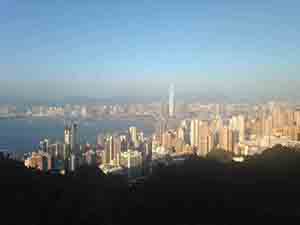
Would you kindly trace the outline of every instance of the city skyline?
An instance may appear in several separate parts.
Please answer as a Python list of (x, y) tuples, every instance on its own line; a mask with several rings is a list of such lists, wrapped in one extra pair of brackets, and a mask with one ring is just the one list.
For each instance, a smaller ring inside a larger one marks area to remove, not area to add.
[(42, 1), (0, 0), (0, 171), (3, 214), (1, 221), (5, 224), (127, 224), (236, 224), (247, 223), (256, 224), (293, 221), (299, 219), (300, 173), (300, 0), (255, 0), (245, 1), (187, 0)]
[[(261, 105), (226, 105), (212, 104), (208, 105), (192, 104), (189, 108), (189, 113), (172, 111), (172, 107), (174, 87), (170, 85), (170, 109), (167, 115), (161, 114), (151, 122), (159, 125), (154, 132), (144, 136), (143, 130), (129, 124), (128, 131), (118, 130), (112, 134), (99, 133), (92, 143), (80, 141), (80, 135), (79, 126), (77, 122), (64, 126), (64, 142), (54, 141), (47, 137), (41, 141), (37, 151), (25, 153), (25, 166), (47, 171), (54, 168), (63, 171), (74, 170), (83, 164), (96, 165), (106, 173), (123, 173), (127, 168), (128, 176), (131, 177), (131, 166), (147, 169), (150, 164), (163, 159), (168, 165), (168, 157), (177, 160), (193, 154), (205, 158), (217, 151), (223, 151), (230, 155), (234, 161), (243, 162), (245, 158), (259, 154), (278, 145), (290, 147), (295, 149), (300, 146), (300, 109), (295, 105), (287, 105), (283, 103), (271, 102)], [(82, 121), (96, 117), (87, 117), (90, 110), (83, 107), (76, 110), (85, 112), (78, 116)], [(142, 114), (148, 114), (145, 107)], [(136, 116), (140, 115), (135, 111)]]
[(102, 98), (123, 96), (144, 98), (162, 96), (167, 90), (170, 82), (175, 83), (177, 96), (203, 96), (209, 98), (216, 95), (231, 98), (299, 98), (297, 88), (300, 84), (298, 73), (300, 51), (298, 26), (299, 15), (296, 9), (300, 7), (297, 1), (280, 2), (276, 1), (254, 1), (241, 3), (234, 1), (223, 3), (207, 1), (192, 1), (188, 2), (168, 1), (139, 1), (107, 3), (43, 3), (4, 1), (0, 3), (2, 10), (0, 28), (2, 36), (0, 46), (1, 50), (0, 81), (0, 96), (6, 97), (15, 96), (31, 99), (35, 98), (54, 99), (72, 96), (82, 96)]

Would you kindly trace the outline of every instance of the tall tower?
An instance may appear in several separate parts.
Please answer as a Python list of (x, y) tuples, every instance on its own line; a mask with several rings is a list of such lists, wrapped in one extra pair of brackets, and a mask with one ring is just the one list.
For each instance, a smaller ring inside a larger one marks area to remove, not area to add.
[(234, 152), (236, 148), (236, 144), (238, 143), (238, 132), (232, 130), (227, 126), (225, 126), (220, 130), (219, 135), (219, 147), (224, 150), (230, 152)]
[(43, 152), (47, 152), (49, 147), (49, 140), (47, 139), (42, 140), (44, 141), (40, 141), (40, 148)]
[(192, 147), (197, 147), (198, 149), (199, 145), (199, 128), (201, 124), (201, 121), (197, 119), (193, 119), (192, 121), (191, 119), (190, 134), (190, 142)]
[(138, 146), (138, 141), (137, 128), (132, 126), (132, 127), (129, 128), (129, 134), (132, 142), (134, 143), (135, 147)]
[(79, 136), (78, 125), (77, 123), (73, 123), (71, 129), (71, 149), (74, 154), (75, 154), (79, 153), (80, 149), (79, 142)]
[(238, 124), (239, 138), (239, 142), (243, 142), (245, 139), (245, 117), (243, 115), (239, 115), (238, 118)]
[(243, 142), (245, 139), (245, 117), (242, 115), (238, 115), (240, 116), (235, 116), (230, 119), (229, 126), (230, 130), (237, 131), (239, 136), (239, 142)]
[(104, 149), (103, 153), (102, 162), (104, 164), (110, 164), (111, 155), (109, 154), (111, 154), (110, 147), (110, 138), (109, 136), (105, 138), (104, 145)]
[(120, 164), (120, 160), (121, 146), (121, 140), (119, 136), (115, 136), (113, 142), (113, 164), (117, 166), (121, 165)]
[(67, 126), (66, 125), (64, 132), (64, 142), (66, 145), (70, 145), (71, 143), (71, 135), (72, 137), (71, 132), (71, 128)]
[(209, 123), (207, 121), (203, 121), (200, 125), (199, 130), (199, 139), (198, 143), (199, 147), (198, 150), (198, 154), (202, 156), (206, 155), (211, 149), (210, 149), (212, 144), (211, 141), (210, 136), (211, 136), (209, 128)]
[(108, 143), (109, 149), (108, 148), (109, 152), (109, 164), (113, 164), (114, 156), (115, 158), (114, 153), (114, 138), (113, 136), (109, 136), (108, 139), (109, 145)]
[(173, 84), (170, 85), (169, 94), (169, 117), (174, 117), (175, 113), (175, 89)]

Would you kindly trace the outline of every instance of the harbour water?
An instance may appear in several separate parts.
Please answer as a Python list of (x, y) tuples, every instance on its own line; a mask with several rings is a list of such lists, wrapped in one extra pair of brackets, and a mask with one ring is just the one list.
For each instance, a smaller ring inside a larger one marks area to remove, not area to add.
[[(0, 120), (0, 149), (19, 153), (32, 151), (38, 148), (40, 140), (47, 138), (51, 141), (63, 141), (65, 121), (61, 119), (53, 118), (34, 118), (30, 119), (4, 119)], [(95, 144), (97, 135), (100, 133), (126, 132), (129, 126), (135, 126), (146, 134), (144, 135), (151, 135), (154, 131), (154, 123), (150, 123), (142, 120), (125, 120), (92, 120), (80, 121), (79, 125), (80, 139), (81, 143), (87, 143)]]

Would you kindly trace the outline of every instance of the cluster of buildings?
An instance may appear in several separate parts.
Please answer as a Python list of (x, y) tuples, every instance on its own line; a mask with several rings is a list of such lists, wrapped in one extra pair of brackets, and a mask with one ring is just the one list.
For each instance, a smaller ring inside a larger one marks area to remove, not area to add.
[(99, 135), (97, 138), (97, 142), (94, 146), (89, 144), (81, 145), (79, 135), (79, 128), (77, 123), (73, 123), (69, 126), (66, 126), (64, 132), (64, 142), (50, 144), (49, 140), (46, 139), (40, 142), (39, 150), (25, 155), (24, 166), (44, 171), (56, 171), (60, 173), (66, 173), (71, 172), (84, 165), (94, 165), (99, 167), (106, 173), (114, 173), (125, 174), (131, 177), (141, 176), (149, 173), (151, 169), (152, 151), (152, 142), (144, 137), (143, 133), (138, 131), (136, 127), (130, 127), (128, 131), (124, 133), (111, 135)]
[(196, 154), (200, 156), (206, 156), (211, 151), (215, 149), (222, 149), (236, 154), (240, 154), (240, 150), (237, 144), (244, 141), (245, 137), (245, 120), (244, 116), (241, 115), (232, 117), (225, 125), (225, 123), (220, 116), (212, 120), (190, 119), (182, 120), (177, 129), (167, 129), (165, 125), (161, 125), (160, 134), (154, 135), (153, 139), (156, 143), (153, 143), (153, 151), (163, 154)]
[[(42, 170), (56, 170), (64, 173), (74, 170), (84, 164), (97, 166), (107, 173), (116, 173), (125, 174), (132, 178), (148, 174), (157, 161), (170, 157), (181, 161), (178, 157), (193, 154), (204, 157), (213, 150), (220, 149), (230, 153), (241, 161), (244, 156), (258, 154), (266, 149), (278, 144), (293, 147), (300, 146), (300, 108), (294, 105), (271, 102), (261, 105), (227, 105), (213, 104), (205, 105), (193, 104), (189, 107), (193, 110), (191, 114), (181, 114), (176, 111), (174, 85), (171, 85), (169, 91), (169, 100), (163, 109), (164, 113), (159, 117), (159, 128), (152, 136), (147, 137), (135, 127), (129, 127), (128, 131), (114, 134), (98, 135), (96, 145), (86, 144), (81, 146), (79, 135), (78, 124), (74, 123), (65, 127), (63, 143), (50, 144), (48, 140), (41, 141), (39, 150), (28, 155), (25, 160), (25, 166)], [(81, 116), (87, 115), (90, 109), (80, 108)]]
[(6, 105), (0, 105), (0, 120), (1, 118), (5, 118), (16, 117), (18, 115), (17, 110), (18, 109), (14, 106)]
[(129, 127), (128, 132), (114, 135), (106, 135), (108, 136), (99, 135), (97, 142), (98, 149), (102, 149), (101, 162), (100, 167), (104, 172), (117, 171), (126, 173), (129, 176), (138, 176), (144, 175), (150, 172), (151, 167), (152, 155), (152, 143), (150, 139), (145, 139), (143, 132), (139, 132), (136, 127)]
[(248, 118), (246, 125), (248, 137), (242, 145), (247, 152), (251, 152), (256, 150), (260, 152), (265, 149), (279, 144), (292, 147), (299, 146), (300, 142), (300, 108), (282, 103), (269, 102), (268, 104), (262, 105), (258, 107), (254, 116)]
[(178, 126), (174, 128), (169, 128), (165, 121), (162, 122), (158, 133), (153, 136), (153, 152), (157, 152), (161, 154), (171, 154), (169, 153), (181, 154), (194, 153), (200, 156), (206, 156), (211, 150), (220, 149), (229, 152), (236, 156), (244, 156), (258, 154), (267, 149), (279, 144), (286, 146), (295, 147), (300, 146), (300, 109), (296, 106), (288, 105), (281, 103), (270, 102), (263, 105), (255, 106), (253, 110), (242, 111), (238, 110), (234, 111), (220, 110), (220, 106), (215, 108), (215, 111), (204, 118), (193, 117), (180, 121)]
[(58, 143), (52, 143), (47, 139), (40, 142), (40, 145), (37, 151), (25, 154), (24, 159), (25, 166), (38, 169), (44, 171), (57, 171), (61, 173), (65, 173), (67, 171), (74, 171), (81, 159), (80, 154), (81, 156), (82, 147), (79, 141), (79, 128), (77, 123), (73, 123), (69, 126), (66, 126), (64, 132), (64, 142), (62, 143), (56, 142)]
[[(151, 115), (155, 112), (159, 112), (159, 104), (105, 104), (98, 104), (94, 104), (82, 105), (73, 105), (67, 104), (63, 106), (56, 106), (36, 105), (28, 107), (24, 112), (19, 112), (25, 117), (68, 117), (77, 118), (96, 119), (110, 117), (121, 117)], [(13, 114), (9, 114), (8, 107), (0, 106), (0, 117), (3, 113), (3, 116), (12, 115), (16, 115), (16, 109)]]

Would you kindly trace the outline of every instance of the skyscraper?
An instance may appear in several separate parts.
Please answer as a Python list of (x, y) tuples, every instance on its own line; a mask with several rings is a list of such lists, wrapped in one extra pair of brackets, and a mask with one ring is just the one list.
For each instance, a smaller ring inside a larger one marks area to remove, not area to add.
[(164, 134), (166, 132), (167, 128), (167, 121), (165, 120), (161, 120), (159, 123), (157, 130), (158, 135), (159, 133), (159, 139), (158, 137), (160, 144), (162, 144), (163, 133)]
[(109, 154), (109, 164), (113, 164), (114, 154), (114, 138), (113, 136), (109, 136), (108, 139), (108, 144), (109, 150), (108, 148)]
[(300, 110), (299, 109), (294, 112), (294, 117), (295, 123), (297, 127), (300, 127)]
[(225, 126), (220, 130), (219, 135), (219, 147), (224, 150), (227, 151), (231, 152), (233, 153), (235, 151), (236, 145), (238, 142), (238, 132), (231, 130), (229, 127)]
[(174, 135), (174, 133), (170, 131), (167, 132), (166, 131), (163, 135), (162, 140), (162, 146), (163, 146), (165, 150), (168, 150), (173, 149), (171, 148), (175, 146), (176, 135)]
[(202, 156), (204, 156), (212, 149), (214, 144), (213, 141), (213, 136), (209, 128), (209, 123), (206, 121), (204, 121), (200, 124), (199, 129), (199, 139), (198, 143), (199, 145), (198, 150), (198, 154)]
[(74, 171), (76, 168), (76, 158), (74, 154), (71, 154), (69, 158), (69, 168), (67, 168), (71, 171)]
[(104, 149), (102, 159), (102, 163), (108, 165), (112, 165), (119, 166), (120, 162), (121, 144), (122, 146), (121, 138), (118, 136), (116, 136), (110, 135), (106, 137), (104, 141)]
[(175, 115), (175, 89), (173, 84), (170, 85), (169, 94), (169, 117), (174, 117)]
[(109, 137), (105, 137), (104, 144), (104, 149), (102, 159), (102, 164), (110, 164), (111, 155), (109, 154), (111, 154), (110, 147), (111, 147), (110, 144), (110, 139), (112, 139), (108, 136)]
[(66, 145), (70, 145), (71, 143), (71, 131), (70, 127), (66, 126), (64, 132), (64, 142)]
[(279, 105), (275, 105), (273, 108), (272, 113), (273, 123), (272, 121), (273, 127), (274, 128), (282, 128), (284, 125), (284, 112), (283, 108)]
[(120, 161), (121, 145), (121, 140), (119, 136), (115, 136), (117, 137), (114, 137), (113, 144), (113, 163), (115, 166), (119, 166), (120, 165)]
[(190, 132), (190, 142), (192, 147), (198, 147), (199, 145), (199, 126), (201, 125), (201, 121), (197, 119), (195, 119), (191, 121)]
[(152, 140), (146, 140), (142, 145), (141, 151), (142, 155), (143, 171), (144, 175), (146, 175), (150, 173), (151, 171), (152, 152)]
[(44, 140), (40, 142), (40, 149), (44, 152), (48, 152), (49, 144), (49, 140), (48, 139), (44, 139)]
[(262, 132), (263, 136), (268, 136), (269, 138), (272, 134), (272, 124), (273, 120), (271, 115), (265, 115), (263, 118), (262, 123), (263, 121), (263, 128)]
[(79, 138), (78, 125), (77, 123), (73, 123), (72, 125), (71, 132), (71, 150), (74, 154), (78, 154), (80, 150), (79, 142)]
[(129, 131), (130, 138), (136, 148), (138, 145), (138, 141), (137, 128), (135, 127), (131, 127), (130, 126)]
[(243, 115), (238, 115), (240, 116), (235, 116), (231, 118), (229, 124), (229, 128), (234, 131), (237, 131), (238, 133), (239, 138), (239, 142), (243, 142), (245, 139), (245, 119)]

